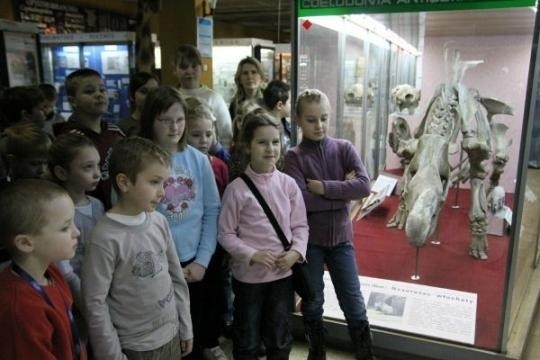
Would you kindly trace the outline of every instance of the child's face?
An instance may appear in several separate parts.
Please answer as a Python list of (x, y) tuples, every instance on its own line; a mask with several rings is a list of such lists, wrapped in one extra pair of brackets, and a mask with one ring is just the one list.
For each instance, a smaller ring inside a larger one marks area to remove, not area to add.
[(181, 62), (183, 63), (178, 64), (176, 68), (176, 74), (182, 88), (190, 89), (194, 89), (200, 87), (200, 78), (202, 73), (202, 69), (201, 65), (185, 62)]
[(70, 163), (65, 182), (66, 187), (75, 189), (74, 190), (83, 192), (95, 190), (100, 180), (101, 175), (100, 166), (100, 157), (96, 148), (92, 146), (87, 146), (80, 148), (75, 157)]
[(313, 101), (307, 102), (303, 102), (301, 105), (301, 112), (298, 117), (298, 124), (302, 131), (302, 136), (310, 140), (318, 141), (323, 139), (326, 135), (329, 121), (329, 106), (322, 98), (320, 102)]
[(46, 100), (38, 104), (28, 111), (23, 112), (22, 120), (32, 122), (36, 124), (39, 128), (43, 128), (46, 118), (48, 104)]
[(249, 91), (256, 91), (261, 85), (262, 79), (255, 65), (248, 63), (244, 63), (241, 68), (240, 79), (240, 83), (244, 90)]
[(182, 137), (185, 130), (185, 113), (181, 103), (174, 103), (171, 107), (157, 116), (153, 124), (153, 132), (156, 143), (157, 143), (165, 149), (171, 149), (177, 147), (178, 143)]
[(46, 222), (39, 233), (28, 235), (32, 238), (34, 246), (34, 253), (42, 262), (49, 263), (72, 258), (74, 255), (78, 236), (81, 234), (74, 224), (74, 206), (70, 197), (66, 195), (62, 195), (53, 199), (46, 207), (45, 220)]
[(128, 180), (128, 185), (125, 191), (122, 192), (121, 200), (126, 208), (134, 214), (142, 212), (152, 212), (160, 202), (164, 195), (164, 182), (169, 176), (169, 168), (159, 162), (148, 160), (145, 164), (144, 169), (137, 175), (134, 183)]
[(291, 109), (289, 100), (288, 100), (284, 103), (280, 101), (278, 104), (280, 104), (280, 110), (279, 112), (281, 117), (290, 117), (290, 111)]
[(48, 173), (48, 160), (46, 152), (45, 154), (38, 154), (22, 157), (13, 157), (10, 161), (10, 171), (13, 178), (18, 179), (34, 179), (45, 178)]
[(106, 112), (108, 107), (108, 100), (107, 91), (100, 77), (96, 76), (91, 76), (87, 77), (84, 77), (80, 79), (75, 96), (68, 98), (73, 108), (74, 112), (84, 114), (95, 116), (99, 116)]
[(45, 117), (45, 119), (48, 121), (52, 120), (54, 117), (55, 111), (56, 99), (51, 101), (47, 100), (45, 102), (45, 107), (44, 105), (43, 110)]
[(281, 146), (280, 143), (280, 134), (278, 129), (273, 126), (262, 126), (255, 129), (252, 140), (249, 146), (250, 160), (250, 164), (253, 170), (258, 173), (265, 173), (270, 172), (274, 169), (275, 165), (279, 158)]
[(149, 79), (144, 85), (137, 89), (137, 90), (134, 95), (134, 101), (135, 109), (141, 113), (145, 102), (146, 96), (150, 90), (157, 88), (159, 86), (158, 82), (154, 79)]
[(190, 125), (189, 130), (187, 136), (187, 140), (188, 144), (196, 148), (205, 154), (208, 154), (208, 152), (213, 143), (214, 137), (214, 133), (213, 124), (212, 120), (208, 119), (198, 119), (193, 121)]

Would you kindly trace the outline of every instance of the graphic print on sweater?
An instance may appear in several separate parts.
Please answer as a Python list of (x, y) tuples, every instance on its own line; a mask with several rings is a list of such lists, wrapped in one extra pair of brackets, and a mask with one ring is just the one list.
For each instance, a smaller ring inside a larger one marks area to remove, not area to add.
[(164, 204), (166, 218), (172, 221), (179, 220), (186, 216), (192, 203), (196, 196), (196, 191), (193, 178), (187, 174), (177, 173), (166, 180), (164, 184), (164, 196), (161, 202)]
[(166, 255), (162, 250), (159, 254), (157, 254), (151, 251), (146, 251), (140, 252), (135, 256), (135, 261), (134, 265), (132, 269), (132, 274), (140, 278), (145, 278), (154, 277), (158, 274), (163, 270), (162, 264)]

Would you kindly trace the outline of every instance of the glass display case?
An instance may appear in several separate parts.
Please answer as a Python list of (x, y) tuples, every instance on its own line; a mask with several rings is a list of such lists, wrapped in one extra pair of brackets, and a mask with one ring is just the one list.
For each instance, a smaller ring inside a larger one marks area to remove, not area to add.
[(21, 23), (2, 19), (0, 22), (0, 47), (2, 50), (0, 54), (0, 79), (2, 86), (8, 87), (17, 86), (28, 86), (37, 85), (41, 80), (38, 51), (39, 47), (38, 36), (38, 29), (35, 24)]
[(274, 57), (274, 74), (273, 78), (284, 82), (290, 85), (291, 81), (291, 62), (292, 58), (291, 49), (291, 43), (276, 43), (275, 45), (276, 49)]
[(389, 91), (392, 87), (401, 83), (416, 84), (416, 62), (420, 54), (419, 50), (402, 40), (390, 39), (368, 29), (378, 24), (372, 17), (340, 18), (316, 17), (310, 20), (308, 29), (301, 27), (304, 31), (299, 31), (298, 76), (298, 88), (315, 87), (326, 92), (332, 103), (332, 118), (336, 119), (332, 130), (334, 135), (346, 138), (356, 145), (364, 157), (363, 159), (371, 177), (375, 178), (385, 163), (385, 136), (387, 128), (386, 123), (378, 120), (388, 118), (388, 100)]
[(238, 64), (244, 57), (251, 56), (257, 58), (261, 63), (268, 79), (272, 79), (274, 70), (274, 52), (273, 41), (254, 38), (234, 38), (232, 39), (214, 39), (213, 54), (213, 89), (222, 95), (226, 102), (229, 103), (234, 94), (236, 87), (234, 79)]
[[(537, 148), (527, 135), (532, 129), (534, 107), (533, 78), (538, 35), (535, 31), (537, 12), (536, 1), (455, 0), (449, 3), (436, 1), (321, 1), (303, 0), (295, 3), (296, 22), (292, 44), (293, 62), (293, 99), (304, 89), (316, 87), (328, 95), (330, 106), (329, 135), (349, 140), (357, 149), (373, 182), (372, 196), (354, 203), (351, 210), (360, 280), (370, 320), (375, 329), (374, 344), (383, 349), (440, 359), (495, 359), (519, 352), (512, 343), (516, 328), (528, 328), (528, 320), (517, 320), (525, 285), (520, 274), (532, 272), (534, 248), (519, 245), (524, 196), (529, 149)], [(344, 319), (328, 278), (325, 290), (325, 318), (334, 338), (345, 337)], [(428, 203), (421, 196), (435, 183), (441, 186), (441, 192)], [(436, 208), (428, 214), (422, 212), (421, 226), (414, 223), (411, 214), (431, 207)], [(423, 238), (419, 240), (413, 229), (422, 229)]]
[(267, 81), (271, 81), (274, 77), (275, 69), (274, 59), (275, 53), (275, 48), (272, 46), (255, 45), (254, 50), (254, 57), (260, 61), (263, 68), (265, 72), (265, 76)]
[(130, 115), (130, 109), (128, 89), (130, 75), (134, 70), (134, 48), (135, 34), (131, 32), (108, 32), (106, 33), (90, 33), (41, 35), (41, 55), (45, 82), (55, 85), (59, 92), (57, 108), (63, 117), (68, 118), (71, 114), (71, 108), (64, 87), (65, 78), (72, 72), (83, 67), (87, 67), (96, 70), (101, 74), (108, 92), (109, 102), (108, 112), (103, 117), (109, 121), (116, 122)]

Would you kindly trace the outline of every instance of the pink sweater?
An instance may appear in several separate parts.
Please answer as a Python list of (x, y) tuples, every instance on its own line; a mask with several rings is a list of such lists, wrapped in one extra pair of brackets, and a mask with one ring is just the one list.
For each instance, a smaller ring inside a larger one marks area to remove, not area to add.
[[(258, 264), (249, 264), (256, 251), (269, 250), (277, 255), (284, 251), (283, 246), (269, 220), (255, 197), (242, 179), (237, 177), (226, 189), (223, 197), (221, 213), (219, 218), (218, 241), (232, 257), (232, 273), (235, 279), (247, 283), (263, 283), (277, 280), (291, 275), (291, 271), (270, 270)], [(293, 243), (292, 248), (305, 257), (308, 237), (308, 229), (305, 206), (301, 192), (296, 183), (291, 177), (277, 170), (271, 173), (257, 174), (249, 166), (245, 173), (250, 177), (257, 187), (273, 212), (285, 235)]]

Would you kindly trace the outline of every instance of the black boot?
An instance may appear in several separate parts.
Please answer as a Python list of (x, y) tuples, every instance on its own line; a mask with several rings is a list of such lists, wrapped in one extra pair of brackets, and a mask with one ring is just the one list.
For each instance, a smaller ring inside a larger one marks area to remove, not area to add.
[(360, 326), (362, 327), (354, 328), (349, 327), (349, 331), (352, 342), (353, 342), (355, 357), (358, 360), (377, 360), (373, 355), (372, 348), (372, 343), (370, 329), (369, 324), (367, 321)]
[(309, 347), (309, 351), (308, 360), (326, 360), (325, 341), (325, 331), (322, 320), (318, 320), (314, 321), (304, 321), (305, 333), (306, 339)]

